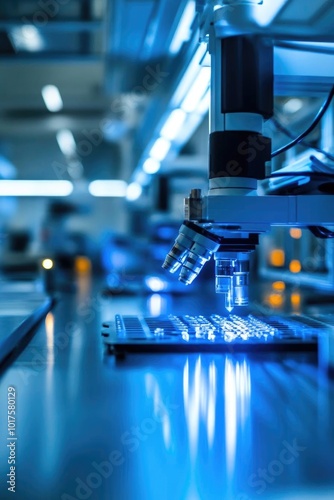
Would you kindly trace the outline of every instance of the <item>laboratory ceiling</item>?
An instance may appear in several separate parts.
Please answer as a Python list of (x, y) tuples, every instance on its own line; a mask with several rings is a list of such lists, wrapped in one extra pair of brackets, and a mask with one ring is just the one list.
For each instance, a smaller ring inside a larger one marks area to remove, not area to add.
[[(52, 123), (47, 123), (42, 119), (53, 118), (55, 129), (58, 125), (59, 117), (50, 117), (42, 99), (41, 90), (44, 85), (53, 84), (58, 87), (64, 102), (63, 117), (77, 121), (79, 126), (109, 112), (120, 119), (126, 117), (131, 123), (135, 118), (136, 110), (143, 107), (154, 85), (145, 89), (145, 75), (151, 72), (153, 79), (158, 65), (168, 54), (169, 44), (183, 2), (175, 0), (1, 0), (0, 8), (0, 114), (10, 120), (5, 127), (2, 120), (1, 132), (31, 133), (31, 127), (37, 130), (52, 127)], [(135, 90), (136, 96), (131, 99), (125, 97)], [(120, 97), (127, 102), (121, 102)]]
[[(120, 163), (120, 146), (123, 140), (131, 139), (143, 122), (148, 108), (153, 99), (163, 94), (169, 84), (165, 74), (171, 75), (174, 70), (174, 62), (169, 52), (169, 45), (186, 4), (185, 0), (2, 0), (0, 4), (0, 151), (18, 164), (22, 163), (21, 154), (17, 151), (18, 141), (24, 156), (31, 154), (37, 171), (31, 177), (38, 177), (48, 151), (57, 161), (62, 159), (54, 136), (59, 129), (70, 129), (79, 141), (89, 134), (99, 143), (98, 161), (93, 154), (86, 162), (89, 176), (89, 162), (100, 162), (104, 152), (115, 165)], [(52, 84), (58, 87), (65, 107), (58, 113), (49, 113), (43, 101), (41, 91), (44, 86)], [(37, 158), (36, 140), (44, 157)], [(115, 169), (106, 176), (120, 175)], [(103, 143), (100, 148), (100, 138), (103, 134)], [(165, 66), (169, 68), (168, 72), (162, 71)]]
[[(89, 134), (89, 142), (100, 146), (90, 155), (81, 154), (88, 178), (118, 177), (128, 179), (149, 140), (175, 86), (176, 76), (187, 63), (186, 51), (170, 52), (171, 43), (187, 4), (187, 0), (0, 0), (0, 154), (10, 158), (17, 168), (21, 177), (27, 177), (27, 157), (31, 158), (29, 173), (32, 178), (48, 176), (44, 167), (48, 156), (57, 161), (62, 162), (62, 155), (57, 145), (56, 134), (59, 130), (68, 129), (72, 131), (77, 142), (86, 140)], [(297, 11), (308, 13), (309, 17), (301, 20), (307, 24), (316, 16), (320, 27), (329, 22), (326, 13), (334, 11), (332, 0), (309, 1), (277, 0), (275, 4), (285, 27), (289, 26)], [(44, 103), (41, 92), (43, 87), (52, 84), (59, 89), (63, 102), (63, 110), (50, 114)], [(127, 149), (133, 151), (133, 160), (124, 161)], [(268, 2), (266, 9), (271, 8), (273, 2)], [(306, 9), (298, 9), (302, 3)], [(311, 5), (317, 5), (316, 13)], [(49, 169), (49, 177), (55, 173)]]

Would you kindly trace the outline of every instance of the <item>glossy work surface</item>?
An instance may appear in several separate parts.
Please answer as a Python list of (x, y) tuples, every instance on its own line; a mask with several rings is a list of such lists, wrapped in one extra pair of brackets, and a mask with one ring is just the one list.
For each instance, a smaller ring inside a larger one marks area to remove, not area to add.
[(30, 293), (28, 297), (26, 293), (6, 293), (2, 292), (0, 295), (0, 365), (17, 345), (21, 341), (30, 333), (32, 328), (45, 316), (52, 306), (52, 300), (43, 293)]
[[(64, 295), (39, 328), (27, 347), (2, 373), (0, 397), (0, 441), (1, 499), (48, 500), (92, 499), (105, 500), (218, 500), (334, 498), (333, 452), (334, 448), (334, 386), (317, 362), (316, 353), (214, 354), (147, 354), (131, 355), (118, 362), (113, 356), (105, 356), (100, 334), (101, 322), (109, 320), (116, 314), (160, 314), (166, 307), (177, 315), (186, 308), (189, 313), (216, 307), (208, 300), (190, 298), (172, 300), (156, 294), (142, 299), (113, 297), (101, 298), (99, 288), (91, 289), (88, 282), (82, 280), (76, 293)], [(16, 392), (16, 494), (7, 491), (6, 478), (8, 472), (7, 387), (14, 387)]]

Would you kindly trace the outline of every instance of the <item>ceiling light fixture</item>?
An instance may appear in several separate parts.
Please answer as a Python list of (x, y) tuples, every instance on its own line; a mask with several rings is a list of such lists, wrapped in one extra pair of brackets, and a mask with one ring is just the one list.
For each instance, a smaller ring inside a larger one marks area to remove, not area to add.
[(186, 112), (181, 109), (176, 109), (171, 112), (164, 125), (161, 131), (160, 135), (166, 139), (172, 141), (177, 137), (181, 129), (186, 118)]
[(92, 196), (97, 197), (125, 197), (127, 192), (127, 182), (120, 180), (95, 180), (90, 183), (88, 187), (89, 192)]
[(141, 195), (142, 193), (142, 189), (141, 185), (136, 182), (133, 182), (129, 184), (127, 188), (126, 197), (128, 201), (134, 201), (138, 199)]
[(38, 51), (42, 49), (44, 45), (43, 40), (38, 30), (35, 26), (29, 24), (25, 24), (25, 25), (12, 28), (9, 34), (9, 36), (16, 50), (24, 50), (32, 52)]
[(201, 43), (195, 52), (185, 72), (182, 77), (172, 98), (171, 103), (171, 107), (175, 108), (179, 107), (181, 102), (185, 99), (189, 90), (192, 86), (194, 82), (197, 78), (200, 71), (204, 66), (200, 66), (206, 58), (207, 50), (207, 46), (205, 43)]
[(147, 158), (144, 163), (143, 166), (143, 171), (148, 174), (153, 174), (157, 173), (160, 169), (160, 162), (152, 158)]
[(42, 88), (42, 89), (41, 93), (45, 104), (47, 108), (50, 112), (56, 112), (60, 111), (63, 107), (63, 102), (60, 93), (58, 89), (55, 85), (47, 85)]
[(164, 160), (167, 155), (169, 151), (171, 146), (171, 142), (166, 139), (162, 137), (159, 137), (154, 143), (149, 153), (149, 156), (158, 161), (160, 161)]
[(191, 35), (191, 27), (196, 15), (196, 5), (195, 0), (191, 0), (187, 2), (187, 3), (175, 32), (169, 48), (169, 52), (174, 55), (178, 53), (182, 46), (184, 42), (189, 40)]
[(71, 131), (67, 129), (63, 129), (58, 132), (56, 136), (59, 147), (62, 152), (65, 156), (70, 156), (75, 154), (76, 152), (76, 145), (74, 137)]
[(34, 197), (52, 197), (56, 196), (58, 197), (69, 196), (73, 190), (73, 184), (69, 181), (63, 180), (0, 180), (0, 196)]
[(188, 113), (194, 112), (208, 89), (210, 83), (211, 71), (211, 67), (202, 67), (197, 77), (184, 99), (181, 106), (182, 110)]
[(293, 114), (301, 110), (303, 106), (303, 103), (302, 99), (298, 98), (291, 98), (285, 102), (283, 106), (283, 111), (288, 114)]

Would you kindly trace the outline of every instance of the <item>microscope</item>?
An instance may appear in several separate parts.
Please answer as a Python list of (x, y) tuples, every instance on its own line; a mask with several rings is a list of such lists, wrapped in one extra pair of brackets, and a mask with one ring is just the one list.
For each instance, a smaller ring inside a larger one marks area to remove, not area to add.
[[(185, 201), (185, 217), (173, 246), (165, 258), (163, 268), (172, 273), (179, 271), (179, 280), (186, 285), (190, 285), (213, 254), (215, 261), (215, 291), (224, 295), (226, 309), (231, 312), (235, 306), (248, 306), (249, 270), (249, 257), (259, 243), (259, 236), (268, 231), (272, 225), (315, 228), (334, 224), (334, 196), (326, 194), (264, 194), (259, 188), (261, 181), (271, 175), (272, 144), (270, 138), (263, 135), (263, 123), (273, 116), (274, 78), (274, 44), (276, 40), (321, 40), (334, 41), (334, 36), (328, 23), (328, 31), (312, 26), (300, 25), (297, 30), (287, 24), (279, 22), (274, 16), (265, 23), (263, 14), (268, 14), (272, 1), (227, 0), (218, 6), (208, 2), (197, 2), (200, 21), (201, 39), (206, 41), (211, 58), (211, 87), (209, 153), (209, 179), (208, 194), (203, 197), (200, 189), (192, 189)], [(327, 228), (321, 228), (328, 237), (334, 236)], [(297, 0), (291, 2), (296, 8)], [(303, 2), (299, 6), (303, 11)]]

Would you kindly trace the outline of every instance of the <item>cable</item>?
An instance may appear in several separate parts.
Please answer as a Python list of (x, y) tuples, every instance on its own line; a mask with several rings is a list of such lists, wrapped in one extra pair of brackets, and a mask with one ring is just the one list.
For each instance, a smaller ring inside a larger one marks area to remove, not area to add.
[(289, 143), (286, 145), (273, 152), (271, 156), (274, 157), (286, 151), (303, 140), (303, 139), (313, 131), (320, 121), (327, 110), (329, 106), (334, 95), (334, 86), (333, 86), (325, 102), (324, 102), (310, 126), (301, 134)]
[(316, 157), (313, 154), (312, 156), (311, 154), (310, 159), (312, 163), (318, 170), (314, 170), (315, 173), (320, 172), (330, 174), (334, 173), (334, 169), (330, 166), (324, 163)]
[[(271, 121), (272, 121), (276, 128), (278, 130), (282, 132), (289, 137), (295, 141), (296, 137), (292, 132), (279, 122), (277, 118), (276, 117), (272, 117)], [(334, 156), (320, 148), (317, 147), (306, 141), (302, 140), (299, 143), (306, 147), (313, 149), (318, 152), (322, 154), (332, 161), (334, 162)]]
[(327, 110), (334, 96), (334, 86), (333, 86), (328, 96), (318, 112), (310, 126), (302, 133), (297, 137), (289, 143), (273, 152), (271, 156), (272, 158), (286, 151), (291, 148), (297, 144), (313, 131), (319, 123), (322, 118)]
[(329, 239), (334, 238), (334, 232), (324, 227), (320, 226), (308, 226), (308, 228), (311, 232), (312, 234), (318, 238), (325, 239)]

